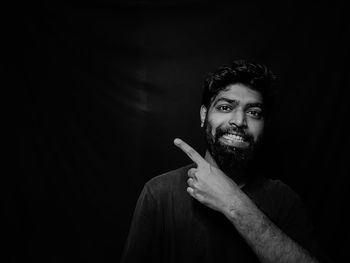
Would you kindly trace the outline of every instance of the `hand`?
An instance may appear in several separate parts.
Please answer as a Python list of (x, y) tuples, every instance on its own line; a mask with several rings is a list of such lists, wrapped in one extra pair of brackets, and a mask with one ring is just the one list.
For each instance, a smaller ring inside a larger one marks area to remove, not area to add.
[(192, 160), (197, 164), (197, 168), (191, 168), (188, 172), (189, 179), (187, 181), (188, 184), (187, 191), (191, 196), (203, 204), (217, 211), (224, 213), (232, 207), (233, 204), (239, 200), (236, 195), (237, 191), (240, 192), (239, 188), (235, 182), (227, 176), (219, 169), (213, 166), (209, 163), (197, 152), (193, 148), (183, 141), (179, 139), (175, 139), (174, 144), (187, 154), (191, 160)]

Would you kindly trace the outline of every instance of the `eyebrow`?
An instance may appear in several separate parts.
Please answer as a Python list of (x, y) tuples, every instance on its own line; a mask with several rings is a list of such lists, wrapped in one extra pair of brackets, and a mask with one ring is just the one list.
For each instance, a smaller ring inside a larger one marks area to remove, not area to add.
[[(216, 101), (215, 102), (213, 106), (216, 106), (219, 102), (223, 101), (231, 104), (239, 104), (239, 101), (232, 99), (224, 98), (220, 98)], [(253, 103), (247, 103), (246, 106), (248, 108), (256, 107), (263, 108), (263, 103), (257, 102)]]

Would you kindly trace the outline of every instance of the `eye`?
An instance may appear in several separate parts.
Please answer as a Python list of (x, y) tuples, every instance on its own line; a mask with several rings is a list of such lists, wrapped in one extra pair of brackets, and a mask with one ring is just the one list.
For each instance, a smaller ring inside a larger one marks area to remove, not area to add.
[(256, 119), (261, 119), (262, 117), (262, 110), (260, 109), (249, 109), (247, 112), (248, 115)]
[(232, 107), (228, 105), (219, 105), (218, 107), (217, 105), (217, 110), (221, 112), (230, 112), (232, 109)]

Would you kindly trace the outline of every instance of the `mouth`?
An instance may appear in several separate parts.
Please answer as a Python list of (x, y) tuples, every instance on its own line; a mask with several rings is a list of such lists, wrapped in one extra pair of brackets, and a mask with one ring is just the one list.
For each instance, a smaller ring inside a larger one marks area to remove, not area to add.
[(249, 146), (249, 142), (247, 138), (247, 137), (237, 133), (225, 133), (220, 137), (220, 141), (224, 142), (223, 143), (237, 147), (247, 147)]

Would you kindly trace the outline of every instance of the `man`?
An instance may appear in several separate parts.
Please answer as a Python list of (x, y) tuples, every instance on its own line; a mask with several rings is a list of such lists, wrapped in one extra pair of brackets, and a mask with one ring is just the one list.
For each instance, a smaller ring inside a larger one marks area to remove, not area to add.
[(312, 236), (310, 225), (307, 219), (305, 208), (297, 195), (287, 186), (280, 181), (268, 179), (261, 174), (257, 160), (261, 151), (262, 140), (271, 108), (271, 89), (273, 74), (265, 66), (252, 62), (240, 60), (232, 63), (230, 67), (221, 68), (209, 76), (204, 87), (202, 105), (200, 109), (201, 126), (204, 128), (207, 147), (204, 159), (183, 140), (175, 139), (174, 143), (191, 158), (194, 164), (167, 173), (154, 178), (146, 184), (139, 198), (121, 262), (320, 262), (321, 258)]

